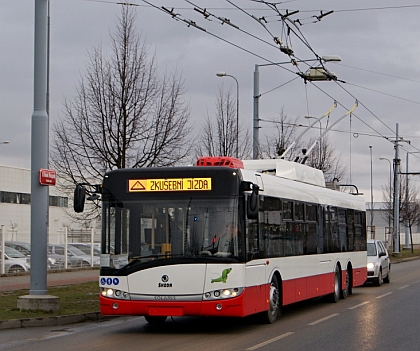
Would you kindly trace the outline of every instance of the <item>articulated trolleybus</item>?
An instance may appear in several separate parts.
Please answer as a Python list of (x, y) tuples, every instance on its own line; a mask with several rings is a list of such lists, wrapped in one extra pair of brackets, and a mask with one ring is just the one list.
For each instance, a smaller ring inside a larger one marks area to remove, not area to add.
[(102, 315), (143, 315), (149, 323), (164, 322), (168, 316), (230, 316), (243, 317), (257, 313), (266, 323), (273, 323), (280, 314), (282, 306), (324, 295), (334, 303), (352, 293), (352, 288), (363, 284), (366, 279), (366, 232), (365, 203), (361, 197), (326, 188), (322, 172), (302, 164), (281, 160), (241, 160), (228, 157), (201, 157), (196, 166), (113, 170), (105, 175), (101, 189), (102, 197), (102, 249), (100, 275), (100, 306)]

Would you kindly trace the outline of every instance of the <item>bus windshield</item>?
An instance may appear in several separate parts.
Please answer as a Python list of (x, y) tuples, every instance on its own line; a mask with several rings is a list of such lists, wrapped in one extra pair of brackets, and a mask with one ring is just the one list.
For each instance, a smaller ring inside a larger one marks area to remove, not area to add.
[(146, 262), (160, 258), (181, 257), (222, 257), (239, 258), (242, 254), (239, 242), (240, 233), (238, 223), (238, 199), (226, 198), (219, 198), (215, 199), (191, 197), (182, 199), (148, 200), (143, 201), (109, 202), (104, 202), (104, 220), (103, 254), (110, 254), (112, 267), (119, 268), (113, 263), (112, 257), (127, 257), (127, 262), (134, 258)]

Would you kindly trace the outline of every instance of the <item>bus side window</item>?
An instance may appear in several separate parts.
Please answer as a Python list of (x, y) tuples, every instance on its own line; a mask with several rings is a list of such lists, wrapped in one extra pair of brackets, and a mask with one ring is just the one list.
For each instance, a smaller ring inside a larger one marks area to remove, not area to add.
[(259, 252), (258, 241), (258, 221), (256, 220), (249, 220), (246, 231), (247, 249), (246, 247), (247, 253), (247, 258), (248, 260), (255, 259), (258, 252)]

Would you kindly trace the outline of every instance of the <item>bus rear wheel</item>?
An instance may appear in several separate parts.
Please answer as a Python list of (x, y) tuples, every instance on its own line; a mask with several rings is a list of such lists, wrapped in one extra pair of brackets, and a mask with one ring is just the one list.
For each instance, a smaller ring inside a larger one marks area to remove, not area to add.
[(281, 313), (281, 296), (279, 287), (279, 283), (276, 275), (273, 275), (270, 285), (269, 298), (269, 310), (265, 311), (260, 314), (261, 321), (266, 324), (271, 324), (275, 322)]
[(161, 324), (165, 322), (167, 318), (167, 316), (144, 316), (147, 322), (151, 324)]
[(347, 268), (345, 275), (346, 273), (345, 279), (346, 279), (345, 283), (345, 287), (341, 292), (341, 298), (345, 299), (346, 298), (350, 295), (352, 290), (351, 287), (351, 280), (349, 270), (349, 268)]
[(328, 297), (330, 302), (335, 303), (339, 301), (340, 297), (341, 290), (341, 286), (340, 271), (338, 266), (337, 266), (335, 271), (334, 278), (334, 290)]

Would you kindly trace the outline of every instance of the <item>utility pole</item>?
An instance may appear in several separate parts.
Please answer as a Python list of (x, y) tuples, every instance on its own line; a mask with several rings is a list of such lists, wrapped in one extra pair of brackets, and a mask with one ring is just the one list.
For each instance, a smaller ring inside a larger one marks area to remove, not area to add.
[(40, 169), (48, 169), (49, 141), (48, 93), (48, 30), (49, 0), (35, 0), (34, 55), (34, 107), (32, 115), (31, 134), (31, 252), (30, 289), (28, 295), (18, 297), (17, 308), (25, 310), (59, 311), (59, 298), (48, 295), (47, 284), (47, 254), (48, 232), (49, 196), (48, 186), (40, 185)]
[(375, 239), (374, 220), (374, 210), (373, 191), (373, 171), (372, 152), (372, 145), (369, 146), (370, 150), (370, 180), (371, 190), (370, 188), (371, 195), (371, 202), (370, 221), (370, 226), (371, 238), (374, 239)]
[(409, 152), (407, 152), (406, 155), (406, 174), (405, 183), (406, 181), (405, 188), (405, 218), (406, 216), (405, 225), (405, 249), (409, 249), (410, 248), (409, 243), (409, 179), (408, 170)]
[(259, 72), (258, 65), (255, 65), (254, 78), (254, 84), (253, 107), (253, 159), (258, 159), (259, 149), (259, 128), (260, 130), (259, 121), (259, 100), (260, 96), (259, 89)]
[(393, 239), (393, 253), (398, 254), (400, 253), (400, 242), (399, 219), (399, 208), (400, 204), (399, 199), (399, 179), (400, 169), (399, 148), (398, 122), (396, 125), (396, 138), (394, 148), (395, 148), (394, 167), (394, 183), (393, 214), (393, 230), (394, 234)]

